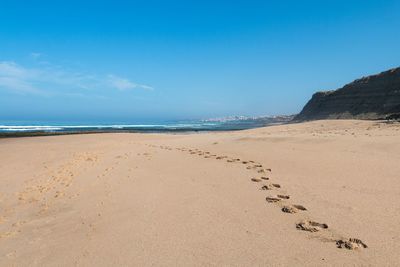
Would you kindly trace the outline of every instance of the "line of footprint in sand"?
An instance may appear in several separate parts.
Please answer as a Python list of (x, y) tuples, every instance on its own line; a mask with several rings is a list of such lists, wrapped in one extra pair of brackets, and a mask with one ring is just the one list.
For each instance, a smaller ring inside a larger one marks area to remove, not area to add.
[[(260, 190), (273, 191), (278, 191), (276, 195), (266, 197), (266, 202), (275, 205), (280, 208), (281, 211), (288, 214), (307, 212), (307, 208), (299, 204), (291, 204), (290, 199), (290, 195), (281, 193), (278, 193), (282, 188), (280, 184), (271, 182), (270, 176), (272, 173), (272, 169), (266, 168), (260, 163), (250, 160), (243, 160), (226, 156), (215, 155), (208, 151), (203, 151), (195, 148), (191, 149), (182, 147), (178, 148), (174, 148), (167, 146), (159, 146), (151, 144), (146, 144), (148, 147), (159, 148), (170, 151), (175, 150), (186, 152), (192, 155), (197, 155), (206, 158), (211, 158), (219, 160), (225, 160), (229, 163), (236, 163), (243, 164), (247, 170), (257, 173), (256, 177), (252, 177), (250, 180), (256, 183), (264, 182), (260, 189)], [(333, 238), (321, 238), (324, 240), (335, 242), (337, 248), (345, 248), (351, 250), (356, 250), (369, 247), (364, 242), (356, 238), (343, 238), (336, 234), (337, 236)], [(311, 220), (304, 219), (295, 224), (296, 229), (312, 233), (320, 232), (321, 233), (329, 231), (329, 226), (325, 223), (321, 223)], [(332, 236), (332, 232), (328, 233)]]

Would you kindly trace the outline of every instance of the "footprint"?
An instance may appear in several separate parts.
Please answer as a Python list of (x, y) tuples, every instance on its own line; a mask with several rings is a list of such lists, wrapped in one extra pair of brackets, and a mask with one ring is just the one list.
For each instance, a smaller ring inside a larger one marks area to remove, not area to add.
[(285, 206), (281, 209), (282, 211), (283, 212), (292, 214), (293, 213), (297, 213), (297, 209), (296, 209), (293, 207), (289, 206)]
[(291, 197), (288, 195), (278, 195), (276, 196), (282, 199), (288, 199)]
[(280, 188), (279, 184), (277, 187), (277, 184), (267, 184), (269, 185), (265, 185), (261, 187), (261, 190), (272, 190), (276, 188)]
[(251, 181), (256, 182), (261, 182), (262, 180), (258, 178), (251, 178)]
[(263, 169), (259, 169), (258, 172), (259, 173), (264, 173), (271, 172), (271, 170), (269, 167), (268, 169), (262, 168)]
[(337, 240), (336, 243), (337, 247), (340, 248), (345, 248), (351, 250), (353, 250), (363, 248), (368, 248), (368, 246), (363, 242), (359, 239), (354, 238), (350, 238), (347, 240)]
[(273, 188), (271, 186), (267, 185), (263, 185), (260, 189), (261, 190), (272, 190)]
[(280, 198), (272, 197), (266, 197), (266, 201), (270, 203), (273, 203), (281, 201), (281, 199)]
[(292, 206), (299, 210), (306, 211), (307, 210), (304, 206), (300, 205), (294, 205)]
[(65, 195), (64, 192), (58, 191), (56, 191), (56, 195), (55, 193), (54, 198), (57, 198)]
[(219, 156), (215, 158), (218, 159), (218, 160), (227, 158), (227, 156)]
[(279, 184), (272, 184), (272, 186), (277, 188), (281, 188), (281, 185)]
[(284, 206), (281, 210), (283, 211), (281, 212), (290, 213), (297, 213), (300, 209), (301, 211), (305, 211), (307, 210), (304, 206), (300, 205), (293, 205), (291, 206)]
[(261, 179), (265, 180), (269, 180), (269, 177), (262, 176)]
[(296, 224), (296, 228), (299, 230), (307, 231), (312, 232), (317, 232), (320, 230), (329, 228), (328, 227), (328, 225), (323, 223), (320, 223), (312, 221), (303, 221), (301, 222)]

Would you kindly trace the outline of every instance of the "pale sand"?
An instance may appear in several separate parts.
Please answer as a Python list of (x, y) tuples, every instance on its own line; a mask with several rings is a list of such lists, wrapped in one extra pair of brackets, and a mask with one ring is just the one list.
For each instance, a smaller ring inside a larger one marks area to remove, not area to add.
[[(258, 265), (372, 265), (379, 266), (400, 265), (400, 125), (361, 121), (318, 121), (309, 123), (269, 127), (237, 132), (171, 135), (163, 134), (101, 134), (7, 139), (0, 140), (0, 266), (63, 266), (160, 265), (164, 266), (213, 265), (253, 266)], [(352, 250), (336, 248), (335, 239), (359, 238), (369, 247)], [(195, 154), (175, 148), (198, 149), (203, 153)], [(299, 228), (320, 230), (312, 233), (296, 228), (296, 224), (303, 221)], [(307, 220), (322, 223), (310, 225)], [(236, 162), (236, 158), (249, 162)], [(252, 167), (259, 163), (264, 167)]]

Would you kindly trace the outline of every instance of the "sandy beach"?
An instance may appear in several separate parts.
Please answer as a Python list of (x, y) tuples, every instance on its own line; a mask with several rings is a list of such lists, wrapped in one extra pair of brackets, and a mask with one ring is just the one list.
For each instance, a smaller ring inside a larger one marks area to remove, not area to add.
[(0, 266), (193, 266), (240, 266), (353, 265), (394, 266), (400, 264), (400, 138), (400, 125), (375, 121), (337, 120), (275, 126), (243, 131), (194, 134), (144, 134), (118, 133), (0, 139)]

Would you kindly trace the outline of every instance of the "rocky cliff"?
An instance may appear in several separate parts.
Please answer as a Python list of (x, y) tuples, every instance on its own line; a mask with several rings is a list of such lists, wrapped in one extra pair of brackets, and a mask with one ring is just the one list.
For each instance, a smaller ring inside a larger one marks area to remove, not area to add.
[(295, 118), (297, 121), (323, 119), (375, 119), (400, 116), (400, 68), (396, 68), (378, 74), (361, 78), (339, 89), (331, 91), (319, 92), (315, 93), (299, 114)]

